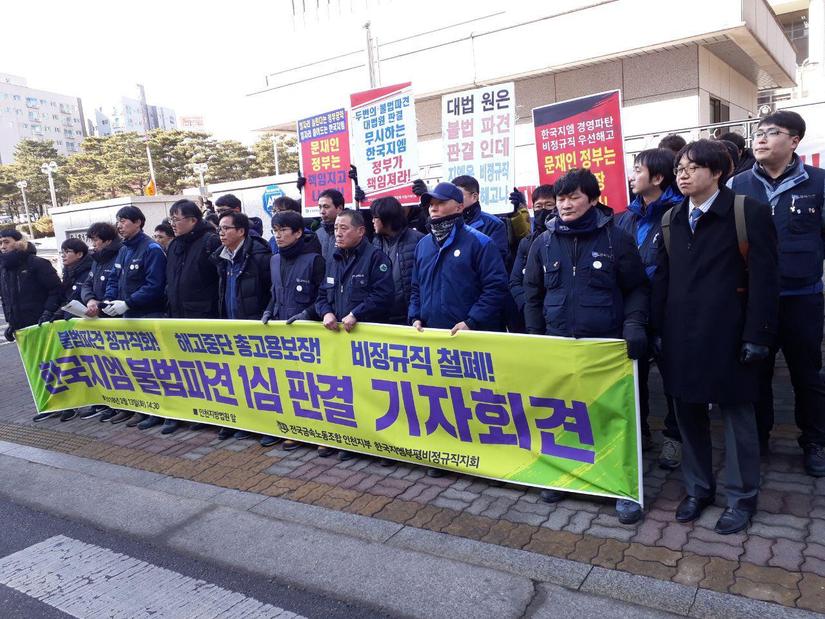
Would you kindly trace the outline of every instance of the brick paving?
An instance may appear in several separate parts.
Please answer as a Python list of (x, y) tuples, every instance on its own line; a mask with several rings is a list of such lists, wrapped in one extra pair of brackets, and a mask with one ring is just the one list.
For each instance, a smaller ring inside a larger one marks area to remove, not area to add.
[[(30, 423), (34, 409), (15, 347), (5, 346), (0, 357), (0, 385), (5, 403), (0, 414), (0, 440), (11, 441), (219, 486), (321, 506), (513, 548), (590, 563), (601, 567), (825, 613), (825, 480), (805, 476), (792, 420), (792, 397), (786, 370), (778, 368), (776, 383), (778, 425), (771, 442), (772, 456), (764, 462), (760, 509), (747, 532), (725, 537), (712, 532), (723, 505), (721, 500), (693, 524), (678, 524), (672, 517), (682, 494), (679, 472), (663, 471), (656, 466), (657, 449), (644, 455), (645, 519), (633, 526), (622, 525), (616, 520), (613, 501), (570, 498), (551, 506), (540, 501), (536, 490), (451, 473), (443, 478), (428, 478), (423, 468), (396, 462), (387, 468), (364, 456), (341, 463), (337, 458), (319, 458), (314, 448), (285, 452), (278, 446), (263, 449), (255, 440), (218, 442), (214, 430), (182, 431), (162, 437), (159, 427), (145, 432), (100, 422), (97, 418), (60, 423), (56, 418), (36, 425)], [(664, 410), (660, 386), (653, 380), (652, 401), (654, 415)], [(720, 444), (720, 426), (714, 425), (715, 443)], [(716, 449), (717, 473), (722, 464), (721, 453)], [(653, 417), (652, 428), (661, 427), (660, 419)]]

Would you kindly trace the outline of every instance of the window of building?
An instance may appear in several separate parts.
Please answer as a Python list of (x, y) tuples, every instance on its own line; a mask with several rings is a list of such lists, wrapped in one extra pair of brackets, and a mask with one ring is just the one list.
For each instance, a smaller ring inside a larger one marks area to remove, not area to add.
[(728, 104), (715, 97), (710, 97), (710, 123), (713, 124), (723, 122), (730, 120), (730, 109)]
[(13, 100), (17, 101), (21, 100), (21, 99), (20, 95), (14, 95), (13, 98)]

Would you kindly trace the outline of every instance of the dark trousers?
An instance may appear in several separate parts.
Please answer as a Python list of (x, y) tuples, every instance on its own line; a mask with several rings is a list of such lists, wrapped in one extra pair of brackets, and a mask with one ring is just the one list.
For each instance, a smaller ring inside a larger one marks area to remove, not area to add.
[(795, 421), (801, 432), (799, 440), (800, 445), (813, 444), (825, 445), (825, 384), (821, 375), (822, 361), (821, 347), (823, 336), (823, 293), (809, 295), (780, 297), (779, 312), (779, 329), (776, 347), (760, 371), (760, 399), (756, 407), (759, 438), (762, 443), (766, 443), (774, 424), (774, 408), (772, 382), (776, 353), (781, 349), (787, 363), (794, 392)]
[[(650, 413), (649, 397), (649, 377), (651, 366), (651, 361), (646, 357), (638, 360), (639, 401), (641, 424), (641, 433), (646, 436), (650, 436), (650, 431), (648, 422), (648, 418)], [(682, 441), (676, 419), (673, 398), (665, 393), (667, 408), (667, 413), (664, 419), (664, 426), (663, 435), (667, 438), (677, 441)]]
[[(726, 479), (725, 486), (728, 506), (753, 512), (756, 508), (760, 477), (760, 460), (755, 413), (753, 403), (720, 405), (724, 426)], [(712, 450), (709, 413), (706, 404), (686, 403), (676, 399), (676, 417), (682, 438), (682, 458), (681, 467), (685, 489), (688, 495), (700, 498), (709, 498), (715, 496), (716, 484), (712, 466)]]

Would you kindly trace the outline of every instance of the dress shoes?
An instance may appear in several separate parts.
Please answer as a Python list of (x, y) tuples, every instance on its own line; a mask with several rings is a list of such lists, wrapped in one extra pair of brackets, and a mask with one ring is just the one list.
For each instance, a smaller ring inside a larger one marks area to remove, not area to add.
[(679, 504), (676, 511), (676, 521), (683, 523), (690, 522), (699, 518), (704, 509), (714, 503), (714, 497), (699, 498), (691, 496), (687, 496)]
[(714, 528), (715, 532), (721, 535), (727, 535), (739, 532), (745, 529), (749, 526), (752, 515), (752, 511), (736, 508), (727, 507), (723, 512), (716, 524)]

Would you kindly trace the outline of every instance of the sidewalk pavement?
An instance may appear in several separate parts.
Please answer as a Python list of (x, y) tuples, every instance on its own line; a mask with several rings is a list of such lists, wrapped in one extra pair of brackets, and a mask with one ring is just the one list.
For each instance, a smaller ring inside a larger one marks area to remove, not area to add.
[[(157, 428), (143, 432), (90, 419), (60, 423), (56, 418), (36, 425), (31, 423), (34, 409), (16, 351), (8, 350), (0, 359), (0, 386), (6, 404), (0, 412), (0, 440), (124, 466), (238, 492), (248, 501), (260, 503), (270, 496), (408, 527), (447, 535), (433, 538), (432, 546), (454, 547), (442, 540), (470, 540), (503, 548), (502, 554), (513, 549), (587, 565), (588, 573), (577, 585), (597, 582), (600, 594), (678, 614), (748, 616), (766, 616), (766, 608), (774, 615), (782, 608), (755, 603), (758, 599), (791, 608), (825, 612), (825, 480), (805, 476), (793, 425), (779, 424), (772, 437), (770, 459), (763, 464), (759, 511), (748, 531), (730, 536), (719, 536), (712, 531), (723, 504), (707, 509), (698, 521), (686, 525), (674, 522), (674, 509), (683, 495), (679, 473), (663, 471), (656, 466), (656, 450), (644, 455), (646, 510), (642, 523), (621, 526), (615, 516), (613, 500), (567, 499), (551, 506), (540, 501), (536, 490), (455, 474), (436, 479), (425, 476), (425, 468), (399, 463), (386, 468), (364, 456), (341, 463), (337, 458), (319, 458), (314, 449), (303, 448), (287, 453), (279, 448), (261, 448), (256, 441), (217, 441), (214, 430), (182, 431), (163, 437)], [(778, 369), (776, 380), (778, 419), (787, 419), (793, 402), (786, 370)], [(697, 609), (696, 603), (712, 598), (715, 591), (725, 603), (714, 611)], [(654, 384), (653, 411), (662, 411), (661, 393)], [(713, 451), (717, 470), (722, 466), (722, 451)], [(715, 445), (722, 443), (719, 424), (714, 425)], [(734, 613), (731, 600), (742, 606)]]

